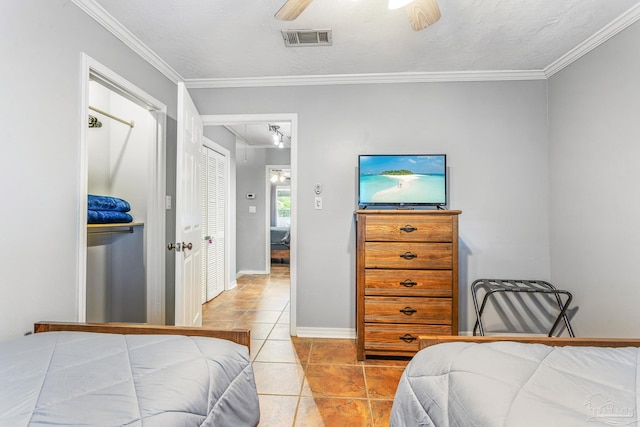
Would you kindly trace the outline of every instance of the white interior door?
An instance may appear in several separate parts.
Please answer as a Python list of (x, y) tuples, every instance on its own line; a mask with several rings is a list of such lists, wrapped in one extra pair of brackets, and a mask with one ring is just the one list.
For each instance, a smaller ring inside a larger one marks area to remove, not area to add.
[(203, 280), (202, 295), (202, 303), (209, 301), (222, 292), (225, 286), (225, 229), (227, 176), (225, 156), (205, 146), (202, 155), (203, 165), (202, 184), (203, 188), (202, 199), (202, 219), (203, 251), (202, 276)]
[(175, 324), (181, 326), (202, 326), (201, 290), (202, 286), (201, 270), (202, 256), (201, 203), (200, 199), (201, 193), (202, 160), (201, 156), (203, 132), (203, 127), (201, 118), (183, 83), (178, 83), (178, 101), (176, 173), (176, 240), (175, 244), (176, 256), (175, 301)]

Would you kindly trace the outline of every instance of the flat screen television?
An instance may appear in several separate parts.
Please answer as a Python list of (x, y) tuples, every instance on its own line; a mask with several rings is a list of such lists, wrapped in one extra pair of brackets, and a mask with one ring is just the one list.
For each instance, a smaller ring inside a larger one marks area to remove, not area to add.
[(447, 184), (446, 154), (423, 154), (421, 155), (359, 155), (358, 166), (358, 204), (363, 207), (370, 206), (408, 207), (415, 206), (427, 206), (444, 207), (447, 203)]

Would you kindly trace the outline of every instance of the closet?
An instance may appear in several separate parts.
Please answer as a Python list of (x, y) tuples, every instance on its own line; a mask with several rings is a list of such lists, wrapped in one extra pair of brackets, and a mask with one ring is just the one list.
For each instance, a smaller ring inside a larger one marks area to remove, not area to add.
[(89, 120), (87, 132), (87, 188), (89, 194), (121, 198), (129, 203), (133, 223), (87, 224), (86, 307), (86, 318), (88, 322), (128, 322), (143, 323), (147, 321), (147, 288), (145, 222), (147, 215), (151, 175), (150, 163), (154, 157), (153, 152), (155, 142), (156, 122), (151, 112), (116, 92), (99, 80), (89, 82)]
[(225, 290), (225, 228), (227, 176), (225, 156), (206, 146), (203, 146), (202, 155), (202, 165), (204, 173), (201, 174), (202, 180), (202, 234), (203, 240), (202, 285), (202, 303), (209, 301)]

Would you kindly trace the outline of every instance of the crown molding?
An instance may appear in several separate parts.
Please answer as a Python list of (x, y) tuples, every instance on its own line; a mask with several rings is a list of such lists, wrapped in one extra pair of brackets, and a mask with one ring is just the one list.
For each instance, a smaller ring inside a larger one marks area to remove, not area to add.
[(555, 61), (545, 68), (544, 72), (547, 78), (560, 71), (605, 42), (640, 19), (640, 3), (627, 11), (589, 38)]
[(543, 70), (530, 70), (528, 71), (476, 71), (442, 72), (386, 73), (327, 75), (259, 77), (231, 78), (187, 79), (184, 84), (189, 88), (233, 88), (256, 87), (335, 85), (346, 84), (375, 84), (433, 82), (464, 82), (487, 81), (524, 80), (542, 80), (547, 78)]
[(640, 4), (634, 6), (582, 43), (546, 67), (542, 70), (427, 72), (317, 75), (305, 76), (285, 76), (263, 77), (185, 79), (169, 65), (98, 4), (93, 0), (70, 0), (77, 6), (175, 84), (184, 81), (187, 88), (238, 88), (288, 86), (307, 86), (353, 84), (427, 83), (432, 82), (469, 82), (531, 80), (545, 80), (571, 64), (640, 19)]
[(180, 82), (184, 80), (177, 72), (148, 47), (98, 4), (93, 0), (71, 0), (73, 3), (115, 36), (131, 49), (174, 83)]

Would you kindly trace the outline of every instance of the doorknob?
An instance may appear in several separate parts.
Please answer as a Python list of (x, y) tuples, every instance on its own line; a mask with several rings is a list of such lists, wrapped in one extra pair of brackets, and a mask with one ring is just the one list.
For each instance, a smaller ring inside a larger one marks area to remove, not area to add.
[(178, 252), (183, 251), (186, 249), (191, 250), (193, 249), (193, 245), (191, 242), (187, 244), (183, 242), (182, 243), (178, 243), (174, 244), (175, 243), (170, 243), (167, 245), (167, 249), (171, 251), (175, 249)]

